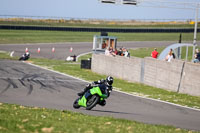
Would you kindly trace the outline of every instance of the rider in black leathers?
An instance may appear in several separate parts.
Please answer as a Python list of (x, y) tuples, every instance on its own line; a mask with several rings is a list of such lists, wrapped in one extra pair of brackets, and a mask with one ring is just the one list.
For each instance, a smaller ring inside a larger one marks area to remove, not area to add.
[(21, 60), (25, 61), (29, 59), (30, 58), (30, 54), (31, 53), (27, 52), (26, 53), (22, 55), (19, 59), (21, 62)]
[[(112, 90), (112, 85), (114, 80), (113, 77), (109, 76), (105, 79), (106, 80), (102, 79), (97, 81), (92, 82), (92, 84), (88, 84), (84, 89), (85, 90), (77, 94), (80, 96), (82, 96), (86, 93), (85, 97), (87, 98), (87, 97), (91, 95), (89, 90), (93, 88), (94, 86), (98, 86), (101, 90), (103, 94), (106, 94), (109, 98), (110, 93)], [(107, 103), (106, 102), (104, 99), (102, 102), (101, 100), (101, 103), (98, 103), (103, 106)]]

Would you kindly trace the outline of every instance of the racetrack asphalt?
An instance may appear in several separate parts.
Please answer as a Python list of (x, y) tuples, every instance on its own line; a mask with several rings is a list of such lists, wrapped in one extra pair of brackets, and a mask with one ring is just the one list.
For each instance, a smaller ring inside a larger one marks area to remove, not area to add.
[[(92, 44), (92, 42), (69, 42), (65, 43), (47, 43), (29, 44), (0, 44), (0, 51), (5, 51), (9, 52), (14, 51), (14, 56), (20, 56), (25, 53), (25, 50), (27, 47), (31, 55), (31, 57), (38, 58), (44, 58), (55, 59), (64, 60), (69, 56), (75, 55), (77, 56), (81, 54), (91, 52), (93, 47)], [(147, 41), (145, 42), (135, 41), (133, 42), (118, 42), (117, 44), (117, 48), (123, 47), (130, 48), (152, 47), (159, 47), (168, 46), (177, 42), (170, 41), (166, 42), (154, 41)], [(52, 48), (55, 48), (55, 52), (52, 52)], [(38, 48), (40, 48), (40, 53), (38, 53)], [(73, 48), (72, 52), (70, 52), (71, 47)]]
[(200, 130), (200, 111), (182, 107), (166, 103), (134, 96), (133, 96), (115, 91), (112, 92), (110, 97), (107, 100), (106, 106), (102, 107), (98, 105), (90, 111), (86, 110), (83, 108), (77, 109), (73, 109), (72, 105), (74, 101), (77, 97), (77, 93), (80, 92), (87, 83), (81, 80), (65, 75), (57, 73), (19, 61), (0, 60), (0, 102), (7, 103), (17, 104), (27, 106), (33, 106), (42, 107), (61, 110), (69, 110), (86, 114), (100, 116), (111, 116), (117, 118), (121, 118), (152, 124), (172, 125), (178, 128), (183, 128), (193, 130)]

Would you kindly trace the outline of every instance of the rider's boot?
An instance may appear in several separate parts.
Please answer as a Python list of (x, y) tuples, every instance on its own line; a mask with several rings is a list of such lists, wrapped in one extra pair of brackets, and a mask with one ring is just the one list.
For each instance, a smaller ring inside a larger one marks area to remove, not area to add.
[(86, 91), (82, 91), (76, 94), (79, 96), (83, 96), (83, 95), (85, 92)]
[(106, 101), (104, 100), (103, 100), (99, 102), (99, 105), (104, 106), (106, 105)]

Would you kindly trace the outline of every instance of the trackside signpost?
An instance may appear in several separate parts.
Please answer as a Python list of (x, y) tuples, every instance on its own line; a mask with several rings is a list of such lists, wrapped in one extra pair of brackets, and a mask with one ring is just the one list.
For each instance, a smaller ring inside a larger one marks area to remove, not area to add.
[(109, 36), (102, 36), (94, 35), (93, 40), (93, 53), (105, 53), (105, 50), (111, 48), (114, 50), (116, 49), (117, 45), (117, 37)]

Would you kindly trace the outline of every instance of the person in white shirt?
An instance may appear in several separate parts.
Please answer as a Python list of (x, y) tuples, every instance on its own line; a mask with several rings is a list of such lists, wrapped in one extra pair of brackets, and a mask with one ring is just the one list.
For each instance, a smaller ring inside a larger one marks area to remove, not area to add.
[(166, 61), (170, 62), (173, 58), (173, 50), (171, 48), (170, 51), (166, 57)]

